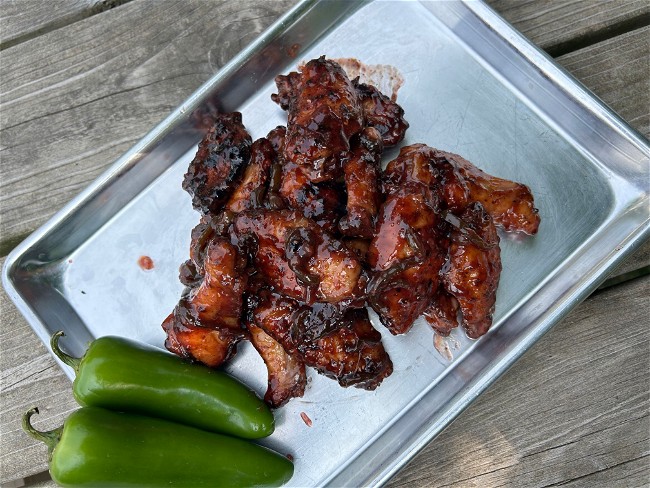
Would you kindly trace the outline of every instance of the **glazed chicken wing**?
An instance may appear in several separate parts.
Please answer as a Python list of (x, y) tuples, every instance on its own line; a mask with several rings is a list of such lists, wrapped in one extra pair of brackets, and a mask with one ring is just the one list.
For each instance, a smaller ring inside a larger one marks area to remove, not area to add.
[[(381, 92), (373, 85), (361, 83), (356, 77), (351, 82), (361, 105), (361, 109), (365, 126), (374, 128), (380, 133), (385, 147), (393, 146), (402, 141), (409, 126), (404, 117), (404, 111), (402, 107), (390, 98)], [(275, 80), (278, 92), (272, 95), (272, 99), (284, 110), (288, 110), (300, 90), (302, 78), (301, 73), (292, 72), (287, 75), (278, 75)]]
[(449, 335), (451, 331), (459, 325), (459, 316), (460, 306), (457, 299), (446, 290), (441, 284), (438, 289), (433, 295), (430, 303), (423, 313), (426, 320), (436, 332), (444, 336)]
[(438, 273), (445, 256), (437, 243), (436, 234), (436, 225), (437, 217), (431, 204), (423, 194), (405, 191), (389, 196), (381, 208), (376, 234), (370, 244), (368, 252), (368, 259), (373, 275), (368, 287), (368, 301), (390, 332), (394, 334), (405, 334), (428, 305), (432, 291), (438, 287)]
[(305, 364), (297, 354), (289, 354), (280, 343), (255, 324), (251, 323), (247, 327), (250, 333), (251, 342), (264, 361), (268, 372), (268, 384), (264, 399), (270, 406), (277, 408), (283, 405), (292, 398), (303, 396), (306, 384), (306, 377)]
[(385, 192), (407, 180), (416, 179), (430, 186), (437, 186), (436, 190), (440, 195), (442, 207), (458, 214), (472, 203), (478, 201), (492, 217), (495, 223), (508, 232), (523, 232), (529, 234), (536, 234), (540, 220), (530, 189), (525, 185), (493, 176), (484, 172), (462, 157), (452, 153), (441, 151), (423, 144), (414, 144), (402, 148), (398, 157), (388, 165), (383, 177)]
[(171, 352), (183, 358), (194, 360), (211, 367), (218, 367), (227, 361), (235, 354), (237, 343), (243, 338), (243, 334), (229, 329), (213, 329), (192, 325), (190, 320), (181, 318), (186, 309), (179, 307), (163, 322), (162, 327), (167, 335), (164, 345)]
[(345, 197), (344, 192), (336, 182), (329, 182), (315, 183), (310, 180), (308, 172), (304, 167), (288, 162), (283, 167), (279, 193), (288, 208), (301, 211), (304, 217), (312, 220), (319, 226), (329, 232), (334, 232), (344, 211), (344, 205)]
[(273, 164), (276, 159), (276, 152), (271, 142), (265, 138), (261, 138), (253, 142), (250, 152), (250, 160), (243, 173), (243, 177), (239, 183), (234, 189), (225, 207), (230, 211), (236, 213), (248, 210), (262, 207), (267, 190), (270, 171)]
[(320, 373), (337, 381), (342, 387), (353, 386), (373, 391), (388, 376), (392, 373), (393, 365), (381, 342), (381, 334), (373, 328), (368, 317), (367, 309), (349, 309), (343, 312), (331, 304), (317, 303), (310, 307), (303, 307), (297, 314), (295, 326), (298, 330), (298, 348), (306, 364), (314, 368)]
[[(451, 187), (444, 192), (448, 207), (457, 210), (461, 210), (472, 202), (480, 202), (484, 208), (491, 216), (495, 223), (508, 232), (520, 232), (531, 235), (536, 234), (540, 223), (538, 211), (534, 206), (533, 196), (529, 188), (525, 185), (493, 176), (484, 172), (462, 157), (452, 153), (441, 151), (436, 151), (432, 159), (434, 166), (439, 167), (449, 164), (453, 168), (443, 168), (442, 172), (448, 175), (447, 184)], [(464, 202), (462, 188), (466, 188)]]
[[(363, 128), (363, 116), (356, 91), (343, 69), (336, 63), (321, 57), (308, 62), (300, 68), (300, 79), (293, 75), (287, 77), (287, 83), (292, 91), (292, 95), (280, 95), (279, 102), (288, 107), (288, 120), (284, 151), (284, 159), (288, 162), (304, 167), (310, 180), (315, 183), (334, 179), (340, 172), (340, 155), (349, 149), (349, 139)], [(279, 91), (285, 94), (284, 82), (279, 82)]]
[(215, 214), (219, 212), (237, 184), (250, 157), (251, 138), (243, 125), (241, 114), (237, 112), (226, 114), (220, 114), (216, 116), (215, 124), (206, 134), (200, 143), (199, 148), (184, 177), (182, 186), (192, 197), (192, 203), (195, 208), (204, 214), (211, 213)]
[(375, 87), (368, 84), (360, 83), (358, 78), (352, 81), (360, 101), (366, 126), (375, 128), (380, 134), (385, 147), (393, 146), (402, 141), (409, 126), (408, 122), (404, 118), (404, 111), (401, 106), (382, 93)]
[(369, 302), (389, 331), (394, 334), (406, 333), (428, 306), (432, 294), (438, 287), (440, 270), (445, 254), (445, 241), (439, 230), (440, 221), (437, 188), (427, 160), (418, 153), (403, 149), (397, 158), (388, 164), (382, 176), (382, 186), (386, 199), (380, 210), (376, 231), (368, 251), (368, 262), (373, 272), (373, 277), (368, 290)]
[(217, 366), (230, 357), (234, 351), (236, 343), (244, 336), (245, 332), (240, 323), (243, 299), (247, 278), (235, 247), (223, 238), (212, 238), (206, 246), (204, 260), (202, 264), (203, 276), (199, 284), (187, 290), (172, 313), (162, 325), (168, 336), (166, 347), (171, 351), (181, 356), (195, 359), (211, 366)]
[(261, 302), (254, 311), (255, 324), (276, 341), (288, 355), (298, 354), (306, 365), (312, 367), (322, 374), (338, 381), (341, 386), (355, 386), (367, 389), (375, 389), (392, 371), (392, 364), (381, 342), (381, 334), (372, 327), (365, 308), (343, 310), (336, 304), (318, 302), (307, 305), (274, 293), (263, 293)]
[(345, 301), (350, 302), (363, 295), (363, 276), (361, 264), (354, 253), (345, 246), (342, 241), (334, 238), (297, 211), (283, 210), (263, 210), (238, 214), (234, 221), (234, 232), (241, 239), (253, 238), (255, 243), (254, 248), (254, 259), (257, 269), (275, 290), (293, 298), (309, 303), (315, 301), (338, 302)]
[(458, 216), (462, 224), (452, 230), (448, 261), (442, 273), (442, 281), (446, 291), (457, 299), (462, 313), (462, 322), (469, 338), (477, 338), (486, 333), (492, 324), (492, 317), (496, 300), (496, 293), (502, 268), (500, 256), (499, 239), (496, 228), (490, 215), (478, 201), (471, 204)]

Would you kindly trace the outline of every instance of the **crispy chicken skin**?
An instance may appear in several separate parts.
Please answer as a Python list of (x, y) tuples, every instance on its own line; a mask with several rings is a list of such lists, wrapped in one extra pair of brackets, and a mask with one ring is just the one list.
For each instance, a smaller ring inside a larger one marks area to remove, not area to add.
[(240, 239), (253, 238), (255, 243), (254, 261), (258, 271), (264, 275), (266, 281), (276, 290), (290, 297), (309, 303), (315, 301), (337, 302), (354, 300), (363, 294), (362, 267), (354, 252), (347, 248), (341, 240), (334, 238), (299, 212), (290, 210), (263, 210), (238, 214), (234, 221), (234, 232)]
[(496, 293), (502, 268), (500, 256), (499, 238), (491, 216), (487, 213), (479, 202), (473, 202), (458, 216), (462, 223), (462, 227), (452, 229), (448, 261), (442, 271), (442, 281), (446, 291), (457, 299), (462, 313), (462, 323), (469, 338), (477, 338), (486, 333), (492, 324), (492, 320), (496, 299)]
[(374, 86), (362, 83), (357, 79), (352, 81), (360, 101), (366, 126), (375, 128), (381, 136), (385, 147), (393, 146), (402, 141), (409, 126), (408, 122), (404, 118), (404, 111), (402, 107), (381, 92)]
[(243, 125), (241, 113), (236, 112), (217, 115), (215, 124), (206, 134), (200, 143), (199, 148), (184, 177), (182, 186), (192, 197), (192, 203), (195, 209), (205, 214), (211, 213), (215, 214), (219, 212), (239, 181), (244, 168), (248, 163), (252, 141), (250, 136)]
[[(284, 160), (305, 168), (310, 180), (315, 183), (334, 179), (340, 172), (340, 155), (350, 148), (350, 138), (363, 129), (363, 115), (356, 91), (343, 69), (336, 63), (321, 57), (308, 62), (300, 68), (300, 80), (289, 83), (294, 95), (282, 97), (281, 106), (287, 99), (288, 119), (284, 151)], [(287, 79), (296, 80), (295, 75), (290, 75)]]
[(393, 365), (381, 342), (381, 334), (371, 326), (366, 308), (348, 309), (344, 312), (331, 304), (317, 303), (310, 307), (303, 307), (297, 314), (295, 326), (298, 330), (297, 348), (308, 366), (315, 368), (318, 372), (335, 380), (343, 387), (353, 386), (369, 390), (375, 389), (388, 376), (392, 373)]
[(251, 342), (264, 361), (268, 372), (268, 384), (264, 399), (272, 408), (277, 408), (287, 403), (291, 398), (303, 396), (307, 382), (305, 364), (297, 354), (290, 354), (275, 340), (260, 327), (251, 322), (247, 327), (250, 333)]
[[(438, 168), (447, 164), (451, 165), (454, 170), (444, 169), (440, 172), (447, 174), (447, 184), (450, 188), (445, 191), (445, 198), (448, 208), (460, 211), (472, 202), (480, 202), (493, 219), (495, 224), (502, 227), (506, 232), (520, 232), (531, 235), (536, 234), (540, 223), (538, 211), (534, 206), (534, 200), (530, 189), (525, 185), (493, 176), (484, 172), (462, 157), (452, 153), (436, 150), (432, 160), (434, 167)], [(465, 195), (461, 190), (462, 186), (466, 188)]]
[(265, 196), (268, 186), (271, 167), (276, 159), (276, 152), (271, 142), (265, 138), (261, 138), (252, 143), (250, 154), (250, 160), (243, 173), (243, 177), (232, 193), (225, 207), (229, 211), (237, 213), (246, 210), (258, 208), (262, 207)]
[(203, 276), (199, 284), (187, 290), (172, 313), (162, 325), (169, 336), (165, 345), (171, 351), (182, 356), (195, 359), (211, 366), (217, 366), (226, 360), (234, 353), (236, 343), (246, 334), (239, 323), (242, 310), (243, 298), (248, 276), (243, 272), (242, 265), (235, 247), (224, 239), (216, 237), (212, 239), (206, 247), (202, 265)]
[(346, 215), (339, 220), (338, 227), (340, 232), (345, 236), (369, 239), (373, 236), (375, 223), (381, 199), (381, 195), (379, 191), (379, 181), (380, 163), (383, 146), (381, 136), (375, 128), (367, 127), (358, 137), (350, 153), (349, 158), (344, 165), (344, 176), (347, 193)]

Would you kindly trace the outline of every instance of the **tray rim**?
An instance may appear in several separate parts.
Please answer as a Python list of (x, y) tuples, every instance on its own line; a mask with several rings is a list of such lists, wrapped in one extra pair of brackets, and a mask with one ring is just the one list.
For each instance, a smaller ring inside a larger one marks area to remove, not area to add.
[[(62, 222), (66, 217), (75, 213), (88, 199), (127, 167), (133, 164), (139, 153), (162, 138), (185, 114), (193, 106), (199, 103), (205, 93), (227, 75), (236, 71), (252, 55), (265, 45), (277, 34), (323, 0), (302, 0), (268, 28), (254, 41), (233, 58), (121, 157), (113, 163), (85, 189), (11, 251), (7, 256), (2, 271), (2, 282), (7, 294), (41, 340), (47, 344), (50, 338), (45, 335), (44, 323), (32, 312), (28, 302), (13, 285), (12, 272), (22, 256)], [(363, 482), (372, 485), (381, 485), (387, 481), (438, 433), (452, 421), (477, 397), (515, 362), (531, 346), (585, 298), (605, 279), (608, 272), (617, 265), (650, 237), (650, 217), (646, 216), (645, 220), (639, 219), (634, 231), (618, 244), (616, 250), (591, 267), (589, 276), (562, 298), (554, 316), (531, 329), (531, 333), (505, 358), (488, 369), (488, 373), (451, 400), (445, 422), (435, 429), (424, 432), (417, 441), (406, 446), (395, 459), (376, 472), (374, 477)], [(582, 106), (646, 154), (650, 154), (647, 139), (546, 54), (521, 34), (482, 1), (460, 1), (484, 23), (501, 34), (504, 41), (514, 48), (530, 63), (536, 66), (560, 87), (577, 99)], [(355, 456), (326, 480), (327, 484), (339, 479), (341, 472), (358, 458)], [(364, 0), (358, 4), (360, 8), (372, 0)], [(647, 203), (648, 195), (647, 190), (642, 200)], [(594, 238), (600, 233), (600, 229), (589, 238)], [(69, 377), (70, 372), (63, 368)]]

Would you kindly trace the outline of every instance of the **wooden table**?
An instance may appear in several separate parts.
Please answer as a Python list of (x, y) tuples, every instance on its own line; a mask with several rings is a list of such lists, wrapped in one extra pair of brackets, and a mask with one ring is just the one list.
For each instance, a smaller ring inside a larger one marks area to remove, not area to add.
[[(291, 5), (293, 0), (182, 1), (155, 0), (6, 0), (0, 3), (1, 130), (0, 257), (5, 255), (90, 182)], [(649, 284), (650, 246), (646, 243), (597, 291), (548, 334), (390, 482), (390, 486), (647, 486), (650, 482), (650, 423), (649, 414), (650, 373)], [(490, 0), (491, 6), (608, 104), (647, 138), (650, 131), (650, 3), (646, 0)], [(0, 423), (3, 486), (42, 486), (53, 486), (46, 473), (46, 449), (19, 430), (20, 415), (33, 403), (43, 406), (37, 425), (43, 428), (57, 426), (76, 405), (70, 393), (70, 384), (3, 292), (0, 352), (2, 400)]]

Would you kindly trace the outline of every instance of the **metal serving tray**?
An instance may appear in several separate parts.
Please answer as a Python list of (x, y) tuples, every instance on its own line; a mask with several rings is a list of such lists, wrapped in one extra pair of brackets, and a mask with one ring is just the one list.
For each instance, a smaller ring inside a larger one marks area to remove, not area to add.
[[(603, 281), (605, 274), (648, 236), (648, 169), (650, 154), (647, 142), (484, 4), (477, 2), (309, 1), (299, 4), (228, 64), (73, 201), (11, 253), (5, 264), (3, 279), (7, 292), (45, 343), (57, 328), (67, 331), (66, 346), (79, 355), (91, 338), (109, 334), (124, 335), (162, 347), (164, 336), (159, 324), (177, 303), (182, 287), (177, 278), (178, 265), (187, 258), (190, 231), (199, 218), (181, 187), (181, 179), (201, 137), (200, 114), (214, 106), (223, 111), (240, 110), (254, 138), (287, 121), (285, 115), (270, 99), (274, 76), (294, 68), (298, 62), (319, 56), (356, 58), (368, 64), (389, 64), (401, 71), (405, 81), (398, 98), (411, 125), (404, 144), (421, 142), (462, 155), (488, 172), (530, 185), (543, 220), (537, 236), (517, 239), (502, 235), (503, 270), (493, 329), (479, 341), (470, 341), (458, 330), (448, 341), (453, 360), (434, 350), (432, 331), (421, 319), (407, 336), (391, 337), (373, 316), (396, 370), (375, 392), (344, 388), (312, 372), (306, 394), (277, 411), (277, 431), (263, 443), (295, 457), (296, 472), (288, 486), (352, 486), (381, 485), (454, 418), (527, 349)], [(266, 367), (247, 343), (227, 369), (263, 394), (266, 386)], [(137, 265), (140, 255), (152, 257), (155, 267), (147, 272)], [(310, 428), (300, 417), (303, 411), (314, 422)]]

